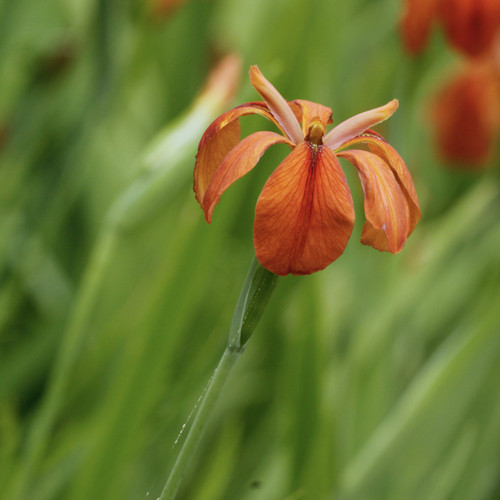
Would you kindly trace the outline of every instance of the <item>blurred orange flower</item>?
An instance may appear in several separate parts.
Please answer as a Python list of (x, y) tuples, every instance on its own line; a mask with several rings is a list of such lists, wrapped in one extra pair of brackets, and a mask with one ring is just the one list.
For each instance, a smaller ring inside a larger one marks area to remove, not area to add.
[[(357, 168), (365, 195), (364, 206), (366, 218), (362, 233), (362, 242), (377, 249), (394, 253), (400, 251), (420, 217), (420, 209), (413, 182), (404, 162), (396, 151), (379, 135), (369, 128), (390, 117), (399, 105), (395, 99), (384, 106), (357, 115), (339, 124), (327, 133), (326, 125), (332, 123), (330, 107), (304, 100), (286, 101), (262, 74), (256, 65), (250, 68), (250, 82), (265, 101), (243, 104), (219, 116), (209, 127), (201, 138), (194, 173), (194, 192), (204, 211), (207, 222), (211, 221), (213, 209), (226, 189), (234, 182), (252, 169), (270, 145), (286, 143), (292, 150), (266, 182), (257, 202), (254, 226), (254, 243), (257, 258), (264, 267), (278, 275), (307, 274), (323, 269), (342, 254), (350, 237), (354, 223), (354, 212), (351, 194), (338, 158), (345, 158)], [(282, 133), (260, 131), (240, 140), (239, 117), (250, 114), (259, 114), (274, 123)], [(366, 143), (368, 150), (352, 149), (339, 151)]]
[(186, 0), (151, 0), (150, 8), (152, 13), (154, 17), (160, 20), (166, 19), (173, 15), (174, 12), (184, 4), (186, 3)]
[(440, 20), (449, 42), (455, 47), (467, 55), (475, 57), (485, 53), (491, 48), (494, 38), (500, 27), (500, 0), (406, 0), (405, 7), (401, 23), (402, 36), (407, 50), (413, 54), (421, 52), (427, 43), (433, 20)]
[(487, 59), (479, 61), (471, 61), (444, 86), (433, 101), (432, 114), (440, 153), (445, 161), (472, 166), (481, 167), (491, 158), (500, 125), (500, 72), (493, 60)]

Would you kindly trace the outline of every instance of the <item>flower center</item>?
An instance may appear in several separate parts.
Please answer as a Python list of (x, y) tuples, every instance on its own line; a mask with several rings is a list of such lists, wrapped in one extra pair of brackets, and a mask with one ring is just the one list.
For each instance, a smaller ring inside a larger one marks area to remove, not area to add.
[(314, 117), (311, 121), (308, 127), (308, 132), (305, 138), (305, 140), (310, 142), (316, 145), (323, 145), (322, 139), (326, 131), (325, 125), (322, 120), (318, 117)]

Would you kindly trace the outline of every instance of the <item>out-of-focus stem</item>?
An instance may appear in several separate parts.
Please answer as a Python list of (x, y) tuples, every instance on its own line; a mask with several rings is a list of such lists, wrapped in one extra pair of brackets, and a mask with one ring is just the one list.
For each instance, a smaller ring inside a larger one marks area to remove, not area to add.
[(196, 412), (195, 417), (162, 492), (159, 500), (173, 500), (176, 495), (191, 460), (202, 438), (216, 403), (231, 373), (232, 369), (244, 350), (268, 302), (277, 282), (278, 276), (272, 273), (260, 265), (255, 257), (250, 267), (236, 306), (228, 340), (228, 344), (209, 384), (202, 397), (201, 403)]
[(176, 495), (191, 460), (200, 442), (219, 396), (227, 381), (234, 366), (241, 355), (243, 351), (234, 351), (227, 347), (211, 379), (186, 438), (177, 457), (176, 461), (162, 492), (159, 500), (173, 500)]

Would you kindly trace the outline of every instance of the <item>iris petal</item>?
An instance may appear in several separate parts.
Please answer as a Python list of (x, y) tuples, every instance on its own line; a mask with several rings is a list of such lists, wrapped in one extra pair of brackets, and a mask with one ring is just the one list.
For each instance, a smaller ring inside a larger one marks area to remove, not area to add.
[(329, 148), (304, 142), (295, 148), (278, 167), (267, 181), (257, 202), (254, 226), (254, 241), (257, 257), (263, 266), (278, 275), (296, 274), (308, 274), (323, 269), (343, 253), (353, 229), (354, 221), (354, 211), (351, 195), (343, 172), (335, 155)]
[(282, 129), (294, 144), (298, 144), (304, 140), (304, 135), (301, 130), (299, 123), (292, 109), (288, 103), (278, 91), (263, 75), (257, 66), (251, 66), (250, 71), (250, 81), (253, 86), (265, 101), (274, 117)]
[(345, 158), (355, 166), (358, 171), (364, 193), (364, 208), (367, 221), (363, 229), (361, 242), (370, 245), (377, 249), (396, 253), (401, 250), (408, 236), (410, 224), (410, 212), (405, 194), (392, 171), (381, 157), (371, 152), (359, 150), (349, 150), (338, 153), (338, 156)]
[(227, 154), (240, 140), (240, 128), (238, 120), (241, 116), (252, 114), (260, 114), (279, 126), (264, 102), (250, 102), (239, 106), (228, 111), (219, 116), (207, 129), (200, 140), (194, 172), (194, 189), (198, 203), (202, 203), (207, 188), (217, 168)]
[(206, 191), (202, 204), (207, 222), (211, 221), (212, 213), (215, 206), (219, 201), (222, 194), (231, 184), (255, 167), (260, 158), (269, 147), (278, 143), (286, 143), (292, 146), (289, 140), (283, 136), (273, 132), (261, 131), (250, 135), (237, 144), (224, 158), (215, 172)]
[[(367, 145), (370, 151), (380, 157), (390, 168), (401, 186), (406, 197), (410, 211), (410, 223), (408, 237), (412, 232), (421, 216), (421, 212), (417, 195), (412, 178), (405, 163), (396, 150), (379, 135), (375, 132), (367, 129), (366, 133), (354, 138), (343, 145), (343, 147), (349, 147), (353, 145), (363, 143)], [(340, 157), (342, 153), (337, 153)]]
[(324, 138), (323, 143), (334, 150), (342, 146), (345, 142), (362, 133), (373, 126), (389, 118), (395, 112), (398, 107), (398, 102), (396, 98), (385, 105), (356, 115), (342, 122), (331, 130)]
[(497, 0), (467, 0), (463, 1), (449, 0), (440, 0), (438, 8), (438, 12), (450, 43), (468, 55), (474, 57), (478, 57), (490, 50), (497, 36), (500, 25), (500, 2)]

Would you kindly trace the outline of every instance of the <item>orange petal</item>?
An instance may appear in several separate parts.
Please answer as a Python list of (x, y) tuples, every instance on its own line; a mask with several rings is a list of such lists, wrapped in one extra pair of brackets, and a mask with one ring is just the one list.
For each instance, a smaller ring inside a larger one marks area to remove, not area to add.
[(207, 129), (200, 140), (194, 172), (194, 189), (196, 198), (200, 204), (202, 203), (205, 193), (215, 171), (226, 155), (240, 140), (240, 128), (238, 120), (239, 117), (250, 114), (259, 114), (274, 122), (274, 118), (267, 108), (264, 102), (250, 102), (237, 107), (219, 116)]
[(257, 258), (264, 267), (278, 275), (296, 274), (308, 274), (323, 269), (343, 253), (352, 231), (354, 223), (354, 211), (351, 195), (343, 172), (335, 155), (329, 148), (304, 142), (295, 148), (278, 167), (268, 180), (257, 202), (254, 226), (254, 241)]
[(352, 163), (358, 171), (364, 193), (364, 208), (367, 221), (362, 232), (362, 243), (370, 245), (377, 249), (396, 253), (401, 250), (408, 236), (410, 224), (410, 212), (406, 198), (400, 185), (396, 179), (392, 171), (381, 157), (371, 152), (359, 150), (348, 150), (337, 154)]
[(300, 126), (293, 111), (288, 103), (278, 91), (263, 75), (257, 66), (251, 66), (249, 71), (251, 84), (259, 93), (265, 101), (274, 117), (282, 129), (294, 144), (298, 144), (304, 140), (304, 135), (301, 130)]
[(299, 120), (302, 124), (302, 129), (304, 136), (307, 134), (312, 119), (318, 117), (326, 125), (332, 123), (332, 112), (331, 108), (324, 106), (320, 104), (305, 100), (298, 100), (298, 99), (291, 102), (290, 104), (298, 105), (300, 112), (300, 116)]
[(398, 100), (394, 99), (385, 105), (356, 115), (344, 121), (332, 129), (324, 138), (323, 143), (334, 150), (342, 146), (345, 142), (362, 133), (373, 126), (389, 118), (395, 112), (398, 107)]
[(417, 54), (423, 50), (428, 41), (433, 19), (436, 13), (437, 4), (437, 0), (406, 0), (405, 9), (401, 21), (401, 33), (404, 44), (408, 52), (413, 55)]
[(206, 191), (202, 204), (207, 222), (211, 221), (212, 213), (215, 206), (219, 201), (222, 194), (229, 186), (252, 169), (253, 169), (265, 151), (272, 145), (279, 143), (286, 143), (292, 146), (288, 139), (281, 135), (271, 132), (265, 131), (261, 131), (250, 135), (244, 139), (231, 150), (224, 158), (215, 172)]
[(466, 54), (475, 57), (486, 53), (492, 46), (496, 35), (500, 27), (500, 2), (496, 0), (441, 0), (439, 3), (439, 14), (443, 24), (446, 33), (451, 43)]
[(392, 170), (397, 180), (400, 184), (406, 197), (410, 211), (410, 223), (408, 236), (412, 233), (417, 223), (421, 216), (421, 212), (417, 195), (412, 178), (405, 163), (396, 150), (379, 135), (375, 132), (367, 129), (366, 133), (354, 138), (343, 146), (350, 146), (354, 144), (364, 143), (367, 144), (371, 152), (379, 156)]

